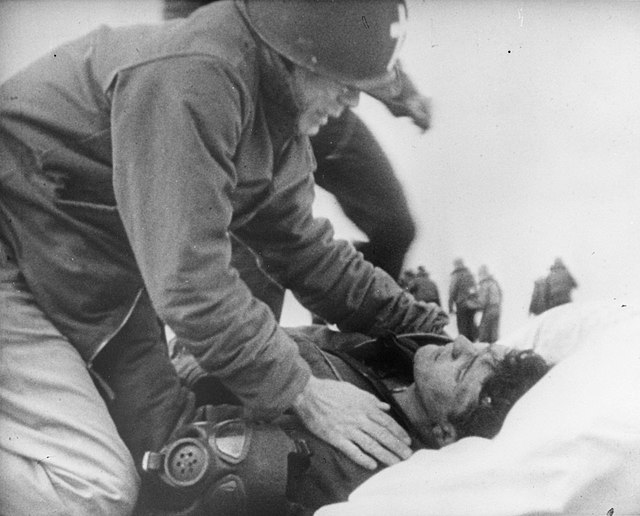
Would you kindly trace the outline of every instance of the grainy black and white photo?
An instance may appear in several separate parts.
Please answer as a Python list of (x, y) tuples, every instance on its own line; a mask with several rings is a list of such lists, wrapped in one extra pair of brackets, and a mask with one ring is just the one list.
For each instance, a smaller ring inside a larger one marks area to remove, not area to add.
[(633, 0), (0, 0), (0, 516), (421, 516), (640, 515), (640, 238), (640, 2)]

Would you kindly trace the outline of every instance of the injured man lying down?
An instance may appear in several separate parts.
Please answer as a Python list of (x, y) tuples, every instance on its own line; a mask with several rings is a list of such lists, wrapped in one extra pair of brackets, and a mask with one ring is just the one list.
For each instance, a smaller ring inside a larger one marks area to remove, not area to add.
[[(269, 423), (253, 420), (214, 377), (206, 376), (181, 346), (175, 343), (172, 347), (175, 365), (180, 375), (196, 394), (199, 408), (195, 421), (180, 428), (162, 450), (145, 454), (144, 469), (157, 480), (157, 496), (163, 507), (174, 507), (177, 514), (205, 514), (306, 515), (327, 504), (344, 501), (355, 488), (376, 473), (355, 464), (340, 452), (313, 436), (292, 415), (286, 414)], [(532, 350), (516, 350), (497, 345), (471, 343), (464, 337), (451, 338), (435, 334), (385, 335), (375, 339), (359, 334), (335, 332), (324, 326), (288, 329), (316, 377), (342, 380), (370, 393), (389, 406), (391, 414), (411, 437), (413, 449), (438, 449), (469, 436), (492, 438), (499, 430), (512, 405), (548, 371), (549, 365)]]

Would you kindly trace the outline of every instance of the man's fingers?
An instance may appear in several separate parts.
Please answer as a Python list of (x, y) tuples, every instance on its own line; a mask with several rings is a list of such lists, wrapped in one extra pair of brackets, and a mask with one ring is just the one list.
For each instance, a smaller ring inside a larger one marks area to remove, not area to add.
[(394, 464), (411, 456), (412, 452), (410, 448), (411, 438), (403, 428), (386, 412), (390, 409), (389, 405), (372, 396), (370, 400), (375, 402), (373, 407), (368, 410), (367, 417), (351, 435), (352, 440), (366, 452), (381, 462), (388, 465)]
[(356, 463), (368, 469), (375, 469), (376, 463), (373, 458), (384, 464), (393, 464), (411, 455), (409, 435), (385, 412), (391, 409), (387, 403), (382, 402), (370, 393), (363, 391), (352, 385), (330, 380), (322, 380), (312, 377), (304, 391), (296, 400), (293, 408), (309, 430), (341, 451)]
[[(370, 421), (369, 423), (362, 426), (362, 430), (368, 437), (393, 454), (398, 458), (403, 460), (411, 456), (412, 452), (409, 446), (411, 440), (403, 429), (399, 427), (399, 432), (406, 436), (406, 440), (399, 437), (385, 426)], [(389, 464), (387, 460), (382, 461)], [(380, 459), (376, 454), (376, 458)]]
[(403, 428), (389, 415), (385, 412), (377, 411), (373, 411), (369, 416), (371, 420), (385, 429), (392, 434), (398, 439), (408, 445), (411, 443), (411, 438)]
[(340, 439), (330, 444), (332, 444), (354, 462), (367, 469), (372, 470), (376, 469), (377, 465), (376, 461), (366, 454), (356, 445), (348, 439)]
[[(374, 457), (377, 461), (389, 466), (398, 463), (400, 460), (400, 456), (390, 451), (391, 447), (386, 445), (390, 443), (385, 439), (379, 440), (370, 436), (363, 432), (357, 432), (353, 437), (353, 439), (360, 449), (367, 453), (368, 455)], [(392, 440), (399, 445), (403, 444), (392, 438)], [(387, 443), (383, 447), (380, 442)]]

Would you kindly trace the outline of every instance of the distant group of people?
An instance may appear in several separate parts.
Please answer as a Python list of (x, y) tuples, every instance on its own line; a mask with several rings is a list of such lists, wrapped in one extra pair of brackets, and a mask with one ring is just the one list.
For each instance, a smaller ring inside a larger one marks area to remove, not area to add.
[[(454, 269), (451, 274), (448, 303), (449, 313), (455, 314), (458, 332), (472, 341), (493, 343), (498, 339), (501, 309), (503, 294), (499, 284), (484, 264), (478, 269), (478, 283), (461, 258), (456, 258), (453, 263)], [(536, 280), (529, 308), (529, 314), (537, 315), (551, 308), (571, 302), (572, 291), (579, 286), (560, 258), (556, 258), (547, 275)], [(418, 299), (428, 301), (416, 294), (421, 288), (416, 284), (417, 274), (411, 279), (411, 271), (405, 271), (404, 281), (406, 282), (405, 288)], [(476, 325), (476, 315), (479, 311), (481, 315), (480, 322)], [(434, 283), (433, 288), (437, 291)]]
[(538, 315), (551, 308), (571, 302), (572, 298), (572, 291), (578, 286), (576, 281), (568, 270), (566, 266), (560, 258), (556, 258), (547, 275), (537, 279), (534, 283), (534, 288), (529, 308), (529, 313), (533, 315)]
[[(502, 292), (501, 287), (489, 271), (485, 264), (480, 267), (478, 273), (478, 283), (461, 258), (456, 258), (453, 263), (454, 269), (451, 275), (448, 303), (449, 312), (456, 315), (458, 333), (473, 341), (493, 343), (498, 339), (498, 332), (502, 300)], [(420, 265), (417, 270), (409, 269), (404, 270), (399, 281), (402, 287), (420, 301), (442, 305), (438, 287), (430, 277), (424, 266)], [(477, 312), (481, 313), (480, 323), (476, 324), (475, 317)]]
[[(480, 267), (478, 273), (479, 282), (477, 284), (473, 275), (461, 258), (456, 258), (453, 263), (454, 269), (451, 274), (448, 307), (451, 314), (455, 313), (457, 326), (459, 333), (465, 336), (470, 340), (492, 343), (498, 340), (498, 334), (502, 301), (503, 296), (501, 287), (489, 271), (485, 264)], [(475, 318), (476, 312), (481, 312), (480, 325), (476, 324)]]
[[(478, 282), (461, 258), (456, 258), (453, 263), (454, 269), (451, 274), (448, 302), (449, 313), (455, 314), (458, 332), (472, 341), (493, 343), (498, 339), (501, 309), (503, 294), (499, 284), (484, 264), (478, 269)], [(561, 258), (556, 258), (547, 275), (536, 280), (529, 308), (529, 314), (538, 315), (551, 308), (571, 302), (571, 293), (578, 285)], [(438, 288), (422, 264), (416, 270), (408, 269), (404, 270), (399, 281), (402, 287), (414, 296), (417, 300), (442, 305)], [(476, 315), (479, 311), (481, 313), (480, 322), (476, 324)]]

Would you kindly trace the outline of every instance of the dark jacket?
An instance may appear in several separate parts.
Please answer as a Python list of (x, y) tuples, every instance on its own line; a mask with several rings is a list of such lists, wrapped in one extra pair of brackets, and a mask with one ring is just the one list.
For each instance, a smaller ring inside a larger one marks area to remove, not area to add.
[[(289, 87), (267, 51), (255, 39), (234, 3), (226, 2), (209, 5), (190, 18), (159, 25), (100, 29), (52, 51), (1, 86), (0, 94), (0, 234), (10, 244), (28, 284), (41, 308), (89, 363), (124, 324), (137, 303), (151, 304), (157, 314), (192, 350), (204, 367), (224, 380), (246, 405), (280, 409), (289, 405), (306, 383), (311, 371), (265, 305), (254, 298), (230, 265), (230, 230), (259, 250), (270, 273), (283, 285), (294, 290), (308, 308), (346, 330), (421, 329), (429, 332), (446, 323), (440, 314), (410, 302), (390, 278), (363, 262), (349, 244), (334, 241), (329, 223), (312, 219), (314, 161), (307, 138), (294, 136)], [(156, 321), (144, 320), (138, 324), (153, 326)]]
[(546, 279), (546, 288), (547, 308), (552, 308), (567, 303), (571, 302), (571, 291), (577, 287), (577, 283), (564, 265), (553, 264)]
[[(399, 339), (392, 336), (383, 337), (374, 341), (363, 335), (351, 334), (330, 334), (329, 330), (319, 328), (323, 335), (313, 336), (302, 330), (290, 330), (291, 334), (300, 347), (301, 354), (310, 365), (314, 374), (319, 377), (347, 381), (375, 395), (380, 399), (390, 404), (392, 417), (412, 436), (412, 449), (417, 450), (423, 448), (434, 448), (433, 443), (425, 442), (392, 397), (391, 390), (406, 386), (413, 382), (413, 355), (420, 345), (427, 343), (444, 345), (450, 340), (446, 337), (423, 335), (415, 339), (403, 337)], [(298, 435), (303, 435), (313, 452), (310, 467), (301, 474), (295, 486), (295, 500), (306, 508), (315, 509), (323, 505), (345, 501), (353, 490), (383, 467), (372, 471), (359, 466), (329, 445), (318, 439), (304, 429), (300, 429)], [(331, 349), (320, 349), (314, 342), (331, 343), (331, 336), (335, 340)]]

